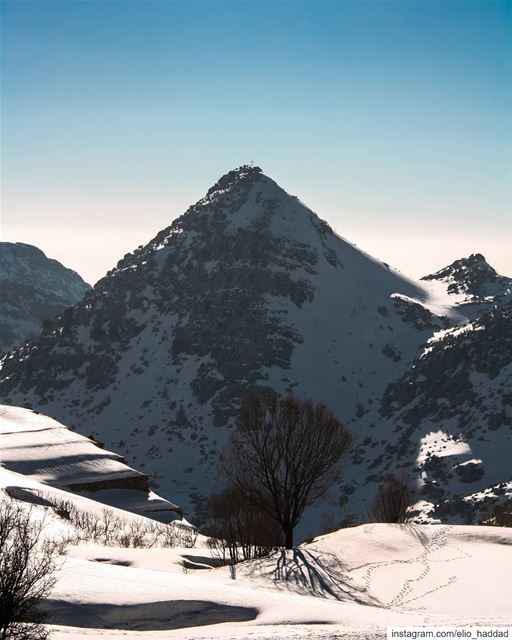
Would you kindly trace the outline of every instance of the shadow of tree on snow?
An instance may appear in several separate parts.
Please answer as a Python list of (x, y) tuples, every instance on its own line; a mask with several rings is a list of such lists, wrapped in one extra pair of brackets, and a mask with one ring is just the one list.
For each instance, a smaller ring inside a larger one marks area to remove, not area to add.
[[(336, 554), (300, 548), (295, 548), (291, 550), (281, 550), (276, 559), (276, 563), (269, 575), (277, 586), (282, 586), (286, 588), (298, 587), (297, 591), (324, 598), (331, 598), (342, 601), (374, 606), (382, 606), (379, 600), (369, 595), (364, 588), (357, 585), (349, 576), (346, 564)], [(250, 572), (253, 575), (258, 574), (262, 575), (268, 571), (268, 558), (261, 561), (254, 562)]]

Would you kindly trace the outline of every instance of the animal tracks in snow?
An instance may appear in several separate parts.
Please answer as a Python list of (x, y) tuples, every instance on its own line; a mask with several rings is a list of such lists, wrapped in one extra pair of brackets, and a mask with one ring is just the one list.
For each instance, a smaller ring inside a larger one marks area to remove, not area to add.
[[(433, 568), (437, 563), (446, 563), (471, 557), (469, 553), (463, 551), (448, 540), (448, 533), (454, 528), (450, 526), (444, 526), (434, 533), (430, 539), (426, 536), (419, 538), (423, 546), (421, 553), (414, 557), (407, 559), (387, 560), (382, 562), (372, 563), (367, 567), (362, 577), (363, 589), (366, 593), (374, 590), (375, 582), (383, 575), (381, 570), (385, 569), (387, 573), (392, 575), (393, 567), (408, 565), (412, 568), (417, 569), (417, 573), (403, 581), (400, 589), (387, 603), (388, 608), (400, 608), (425, 597), (440, 590), (448, 587), (457, 581), (457, 575), (451, 575), (447, 581), (445, 577), (436, 584)], [(369, 525), (364, 528), (364, 534), (369, 535), (373, 534), (374, 526)], [(411, 526), (411, 534), (415, 535), (414, 528)]]

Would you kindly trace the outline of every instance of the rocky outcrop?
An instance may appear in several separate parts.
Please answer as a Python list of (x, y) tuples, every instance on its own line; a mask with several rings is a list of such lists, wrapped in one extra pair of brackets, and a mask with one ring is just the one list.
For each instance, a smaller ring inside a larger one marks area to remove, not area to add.
[(467, 497), (491, 486), (512, 481), (512, 468), (509, 463), (512, 432), (512, 303), (495, 307), (478, 319), (456, 328), (440, 332), (427, 342), (422, 353), (402, 378), (388, 387), (380, 407), (381, 415), (395, 425), (394, 429), (401, 434), (403, 451), (409, 455), (411, 467), (415, 456), (418, 474), (423, 478), (423, 495), (432, 505), (431, 516), (443, 518), (450, 514), (469, 521), (477, 511), (478, 498), (473, 498), (469, 503)]

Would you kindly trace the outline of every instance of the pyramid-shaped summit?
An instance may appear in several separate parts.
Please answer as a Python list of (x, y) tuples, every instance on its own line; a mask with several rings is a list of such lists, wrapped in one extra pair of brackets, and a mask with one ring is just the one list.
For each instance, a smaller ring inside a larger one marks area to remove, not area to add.
[(162, 494), (190, 510), (209, 493), (218, 451), (224, 444), (242, 396), (260, 387), (270, 387), (325, 403), (360, 434), (371, 427), (373, 409), (387, 384), (401, 375), (419, 347), (440, 323), (419, 302), (425, 294), (420, 285), (413, 283), (336, 235), (329, 226), (294, 196), (290, 195), (257, 167), (245, 166), (225, 174), (202, 198), (145, 246), (124, 257), (79, 304), (66, 311), (37, 339), (5, 358), (0, 373), (0, 397), (5, 403), (28, 404), (87, 435), (92, 434), (124, 455), (129, 463), (148, 471)]

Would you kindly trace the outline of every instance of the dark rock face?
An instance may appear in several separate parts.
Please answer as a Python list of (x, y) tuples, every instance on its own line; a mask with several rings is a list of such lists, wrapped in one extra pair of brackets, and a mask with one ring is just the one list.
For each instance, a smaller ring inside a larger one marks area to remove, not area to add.
[(416, 302), (407, 299), (399, 295), (393, 295), (393, 305), (396, 311), (397, 315), (401, 317), (403, 321), (413, 324), (417, 329), (422, 330), (428, 329), (431, 330), (438, 330), (442, 328), (448, 328), (450, 325), (448, 318), (444, 316), (442, 317), (436, 316), (430, 311), (420, 304)]
[(485, 467), (480, 463), (467, 462), (469, 463), (458, 465), (454, 467), (455, 471), (459, 477), (460, 481), (466, 483), (472, 483), (482, 479), (485, 474)]
[(512, 279), (499, 275), (493, 267), (489, 265), (482, 254), (478, 253), (465, 258), (457, 260), (435, 273), (423, 277), (422, 280), (429, 281), (444, 281), (447, 285), (448, 293), (457, 294), (467, 294), (466, 302), (476, 303), (488, 301), (491, 297), (495, 303), (503, 299), (509, 299), (512, 288)]
[(118, 478), (107, 480), (101, 480), (89, 482), (76, 483), (67, 485), (68, 489), (76, 493), (118, 490), (131, 490), (149, 493), (150, 490), (148, 477), (143, 474), (133, 475), (122, 478)]
[[(420, 417), (433, 416), (438, 419), (458, 416), (462, 422), (467, 416), (460, 413), (462, 405), (467, 404), (469, 413), (477, 394), (471, 373), (486, 374), (491, 381), (503, 370), (509, 368), (512, 363), (512, 303), (495, 308), (477, 320), (461, 327), (447, 332), (439, 338), (428, 343), (422, 356), (416, 360), (407, 373), (400, 381), (389, 386), (383, 399), (381, 407), (382, 415), (389, 417), (400, 411), (406, 424), (414, 424)], [(507, 393), (497, 397), (498, 404), (505, 408), (512, 406)]]
[(21, 243), (0, 242), (0, 352), (6, 352), (42, 331), (44, 322), (54, 318), (70, 306), (79, 301), (90, 288), (76, 272), (66, 268), (55, 260), (49, 259), (36, 247)]

